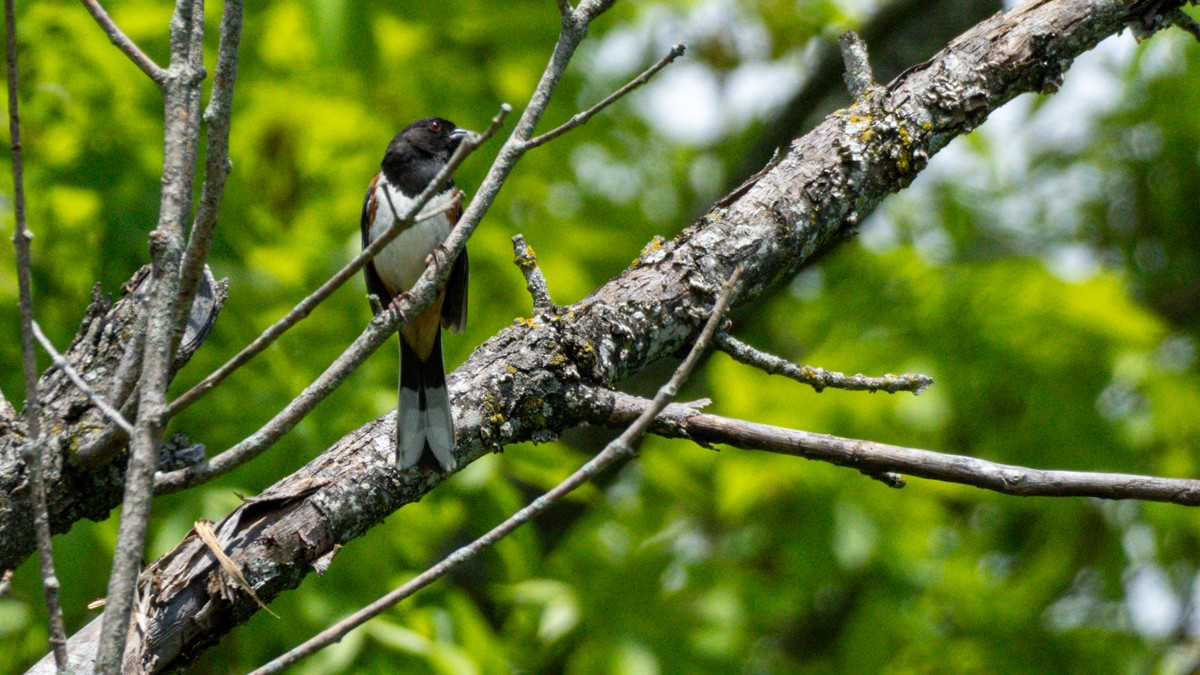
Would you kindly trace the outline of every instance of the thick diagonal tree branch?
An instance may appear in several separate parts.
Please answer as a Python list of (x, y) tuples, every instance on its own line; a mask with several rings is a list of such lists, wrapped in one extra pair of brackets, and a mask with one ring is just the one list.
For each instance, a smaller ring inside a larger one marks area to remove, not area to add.
[[(906, 187), (932, 154), (982, 122), (992, 110), (1020, 94), (1054, 87), (1075, 57), (1127, 25), (1129, 6), (1110, 0), (1038, 0), (984, 21), (929, 60), (823, 122), (762, 174), (733, 192), (698, 222), (661, 247), (650, 247), (633, 266), (563, 313), (513, 325), (486, 342), (449, 379), (459, 436), (459, 466), (518, 440), (547, 440), (560, 430), (580, 424), (595, 413), (594, 385), (608, 386), (661, 357), (672, 355), (694, 338), (724, 278), (740, 263), (746, 266), (740, 301), (750, 302), (789, 279), (812, 256), (846, 238), (886, 195)], [(352, 432), (306, 466), (232, 512), (216, 528), (223, 547), (265, 602), (300, 583), (315, 566), (325, 565), (338, 546), (358, 536), (398, 508), (436, 487), (445, 476), (424, 470), (397, 472), (389, 462), (393, 413)], [(125, 656), (129, 671), (178, 667), (258, 609), (244, 593), (224, 594), (219, 569), (197, 536), (191, 535), (152, 565), (142, 577), (148, 592), (145, 633)], [(71, 640), (72, 654), (85, 654), (95, 630), (87, 627)]]

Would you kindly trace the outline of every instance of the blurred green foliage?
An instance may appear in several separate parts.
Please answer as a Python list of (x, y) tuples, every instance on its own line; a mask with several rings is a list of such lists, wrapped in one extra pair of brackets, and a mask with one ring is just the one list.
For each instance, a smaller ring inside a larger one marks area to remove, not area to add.
[[(465, 568), (297, 667), (297, 672), (666, 672), (1186, 672), (1196, 664), (1200, 516), (1183, 507), (1070, 499), (1021, 499), (916, 479), (898, 492), (850, 471), (792, 458), (649, 439), (640, 458), (579, 493)], [(1079, 61), (1058, 98), (1019, 100), (937, 158), (916, 185), (884, 205), (862, 234), (763, 303), (739, 312), (735, 332), (748, 342), (795, 360), (849, 372), (925, 371), (937, 384), (921, 397), (810, 391), (713, 355), (684, 396), (714, 398), (713, 412), (768, 423), (1044, 467), (1196, 476), (1200, 422), (1197, 331), (1200, 326), (1200, 104), (1200, 48), (1171, 34), (1135, 49), (1127, 34)], [(559, 23), (553, 3), (309, 1), (266, 0), (248, 5), (230, 153), (234, 163), (211, 261), (231, 282), (229, 299), (212, 337), (175, 384), (180, 392), (233, 353), (357, 252), (361, 196), (393, 132), (412, 119), (434, 113), (478, 129), (505, 100), (521, 108), (550, 53)], [(530, 307), (508, 238), (520, 231), (537, 248), (557, 303), (574, 302), (628, 264), (653, 234), (673, 235), (739, 177), (730, 172), (802, 76), (807, 42), (853, 26), (870, 13), (863, 3), (682, 1), (619, 4), (596, 24), (549, 110), (545, 128), (564, 120), (687, 37), (691, 55), (642, 92), (521, 162), (474, 240), (469, 332), (446, 340), (449, 366)], [(74, 3), (58, 0), (20, 6), (23, 129), (37, 318), (61, 348), (73, 335), (95, 282), (111, 294), (146, 258), (146, 234), (155, 223), (161, 150), (161, 97)], [(274, 602), (281, 621), (261, 613), (197, 662), (201, 672), (245, 672), (366, 603), (487, 529), (572, 471), (605, 437), (592, 432), (483, 459), (338, 554), (330, 571)], [(175, 423), (216, 452), (253, 431), (326, 366), (368, 320), (363, 288), (357, 280)], [(215, 519), (394, 403), (396, 359), (386, 347), (265, 457), (211, 485), (157, 501), (147, 555), (154, 558), (177, 543), (198, 517)], [(55, 541), (67, 624), (74, 631), (93, 616), (85, 604), (103, 595), (117, 522), (81, 523)], [(36, 569), (29, 561), (0, 605), (0, 672), (19, 672), (47, 649)], [(15, 274), (7, 254), (0, 257), (0, 389), (20, 401)], [(107, 2), (116, 21), (156, 59), (165, 60), (169, 5), (159, 0)], [(485, 151), (457, 172), (468, 193), (487, 169)], [(688, 126), (699, 109), (697, 90), (717, 103), (707, 127)], [(211, 51), (221, 6), (207, 7)], [(647, 392), (663, 372), (627, 384)], [(3, 171), (0, 195), (11, 196), (11, 177)]]

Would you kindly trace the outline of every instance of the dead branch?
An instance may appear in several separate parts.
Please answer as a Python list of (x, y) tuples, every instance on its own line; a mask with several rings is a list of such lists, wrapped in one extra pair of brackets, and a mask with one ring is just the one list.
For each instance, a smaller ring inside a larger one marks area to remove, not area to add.
[[(1189, 506), (1200, 506), (1200, 480), (1166, 478), (1116, 473), (1046, 470), (997, 463), (973, 457), (948, 454), (790, 429), (703, 413), (684, 405), (671, 405), (656, 418), (651, 432), (664, 437), (689, 439), (704, 445), (721, 444), (748, 450), (761, 450), (822, 461), (854, 469), (874, 477), (894, 473), (971, 486), (1017, 496), (1030, 497), (1088, 497), (1166, 502)], [(619, 392), (597, 392), (593, 400), (598, 404), (596, 422), (613, 426), (621, 426), (647, 409), (651, 401)]]

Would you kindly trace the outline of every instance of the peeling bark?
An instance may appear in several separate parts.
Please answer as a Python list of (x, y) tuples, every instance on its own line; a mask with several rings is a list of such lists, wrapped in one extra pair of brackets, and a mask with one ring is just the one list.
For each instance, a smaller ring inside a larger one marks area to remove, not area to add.
[[(103, 520), (122, 499), (124, 466), (123, 451), (126, 439), (58, 367), (50, 367), (38, 381), (44, 444), (44, 462), (52, 532), (66, 532), (79, 519)], [(148, 268), (143, 268), (126, 283), (118, 300), (111, 301), (96, 288), (78, 333), (64, 356), (101, 395), (110, 396), (117, 374), (143, 314), (138, 291), (147, 278)], [(13, 569), (35, 550), (32, 513), (28, 496), (28, 468), (23, 449), (27, 439), (21, 420), (0, 418), (0, 569)], [(199, 294), (174, 366), (177, 372), (204, 342), (225, 298), (227, 282), (213, 282), (210, 271), (203, 286), (208, 290)], [(166, 444), (163, 460), (176, 461), (175, 455), (187, 450), (187, 443)], [(80, 451), (111, 459), (86, 467), (76, 459)]]
[[(634, 265), (574, 306), (516, 322), (479, 347), (449, 379), (459, 437), (458, 466), (517, 441), (548, 441), (563, 429), (579, 425), (603, 403), (589, 394), (593, 386), (606, 387), (689, 344), (707, 317), (723, 281), (739, 263), (746, 265), (739, 302), (749, 302), (793, 276), (810, 257), (854, 233), (858, 223), (886, 196), (907, 186), (935, 152), (982, 122), (993, 109), (1022, 93), (1053, 90), (1074, 57), (1125, 27), (1128, 6), (1109, 0), (1037, 0), (977, 25), (929, 61), (908, 70), (886, 87), (871, 87), (849, 107), (830, 116), (808, 135), (793, 142), (787, 153), (672, 240), (651, 241)], [(398, 473), (391, 463), (394, 411), (352, 432), (306, 466), (232, 512), (216, 527), (219, 540), (264, 602), (295, 586), (314, 569), (322, 569), (338, 546), (360, 535), (397, 509), (436, 487), (446, 476), (423, 468)], [(135, 627), (124, 662), (129, 673), (179, 668), (259, 609), (252, 598), (232, 587), (194, 532), (142, 574), (144, 629)], [(71, 639), (72, 665), (89, 673), (88, 651), (95, 633), (90, 626)], [(45, 659), (33, 672), (48, 672)]]

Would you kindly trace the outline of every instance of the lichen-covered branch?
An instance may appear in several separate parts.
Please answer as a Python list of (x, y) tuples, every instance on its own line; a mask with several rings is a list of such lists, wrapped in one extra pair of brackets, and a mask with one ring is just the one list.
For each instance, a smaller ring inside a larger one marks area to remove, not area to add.
[(854, 391), (883, 391), (889, 393), (904, 391), (920, 394), (932, 384), (933, 380), (929, 376), (913, 373), (907, 373), (899, 375), (887, 374), (877, 377), (870, 377), (859, 374), (848, 376), (842, 373), (811, 366), (799, 366), (784, 359), (754, 348), (726, 333), (720, 333), (717, 337), (718, 347), (736, 361), (758, 368), (771, 375), (781, 375), (810, 386), (819, 393), (827, 387)]
[(534, 315), (553, 311), (553, 303), (549, 291), (547, 281), (538, 264), (536, 253), (526, 242), (523, 235), (519, 234), (512, 238), (514, 249), (514, 260), (526, 280), (526, 286), (532, 298)]

